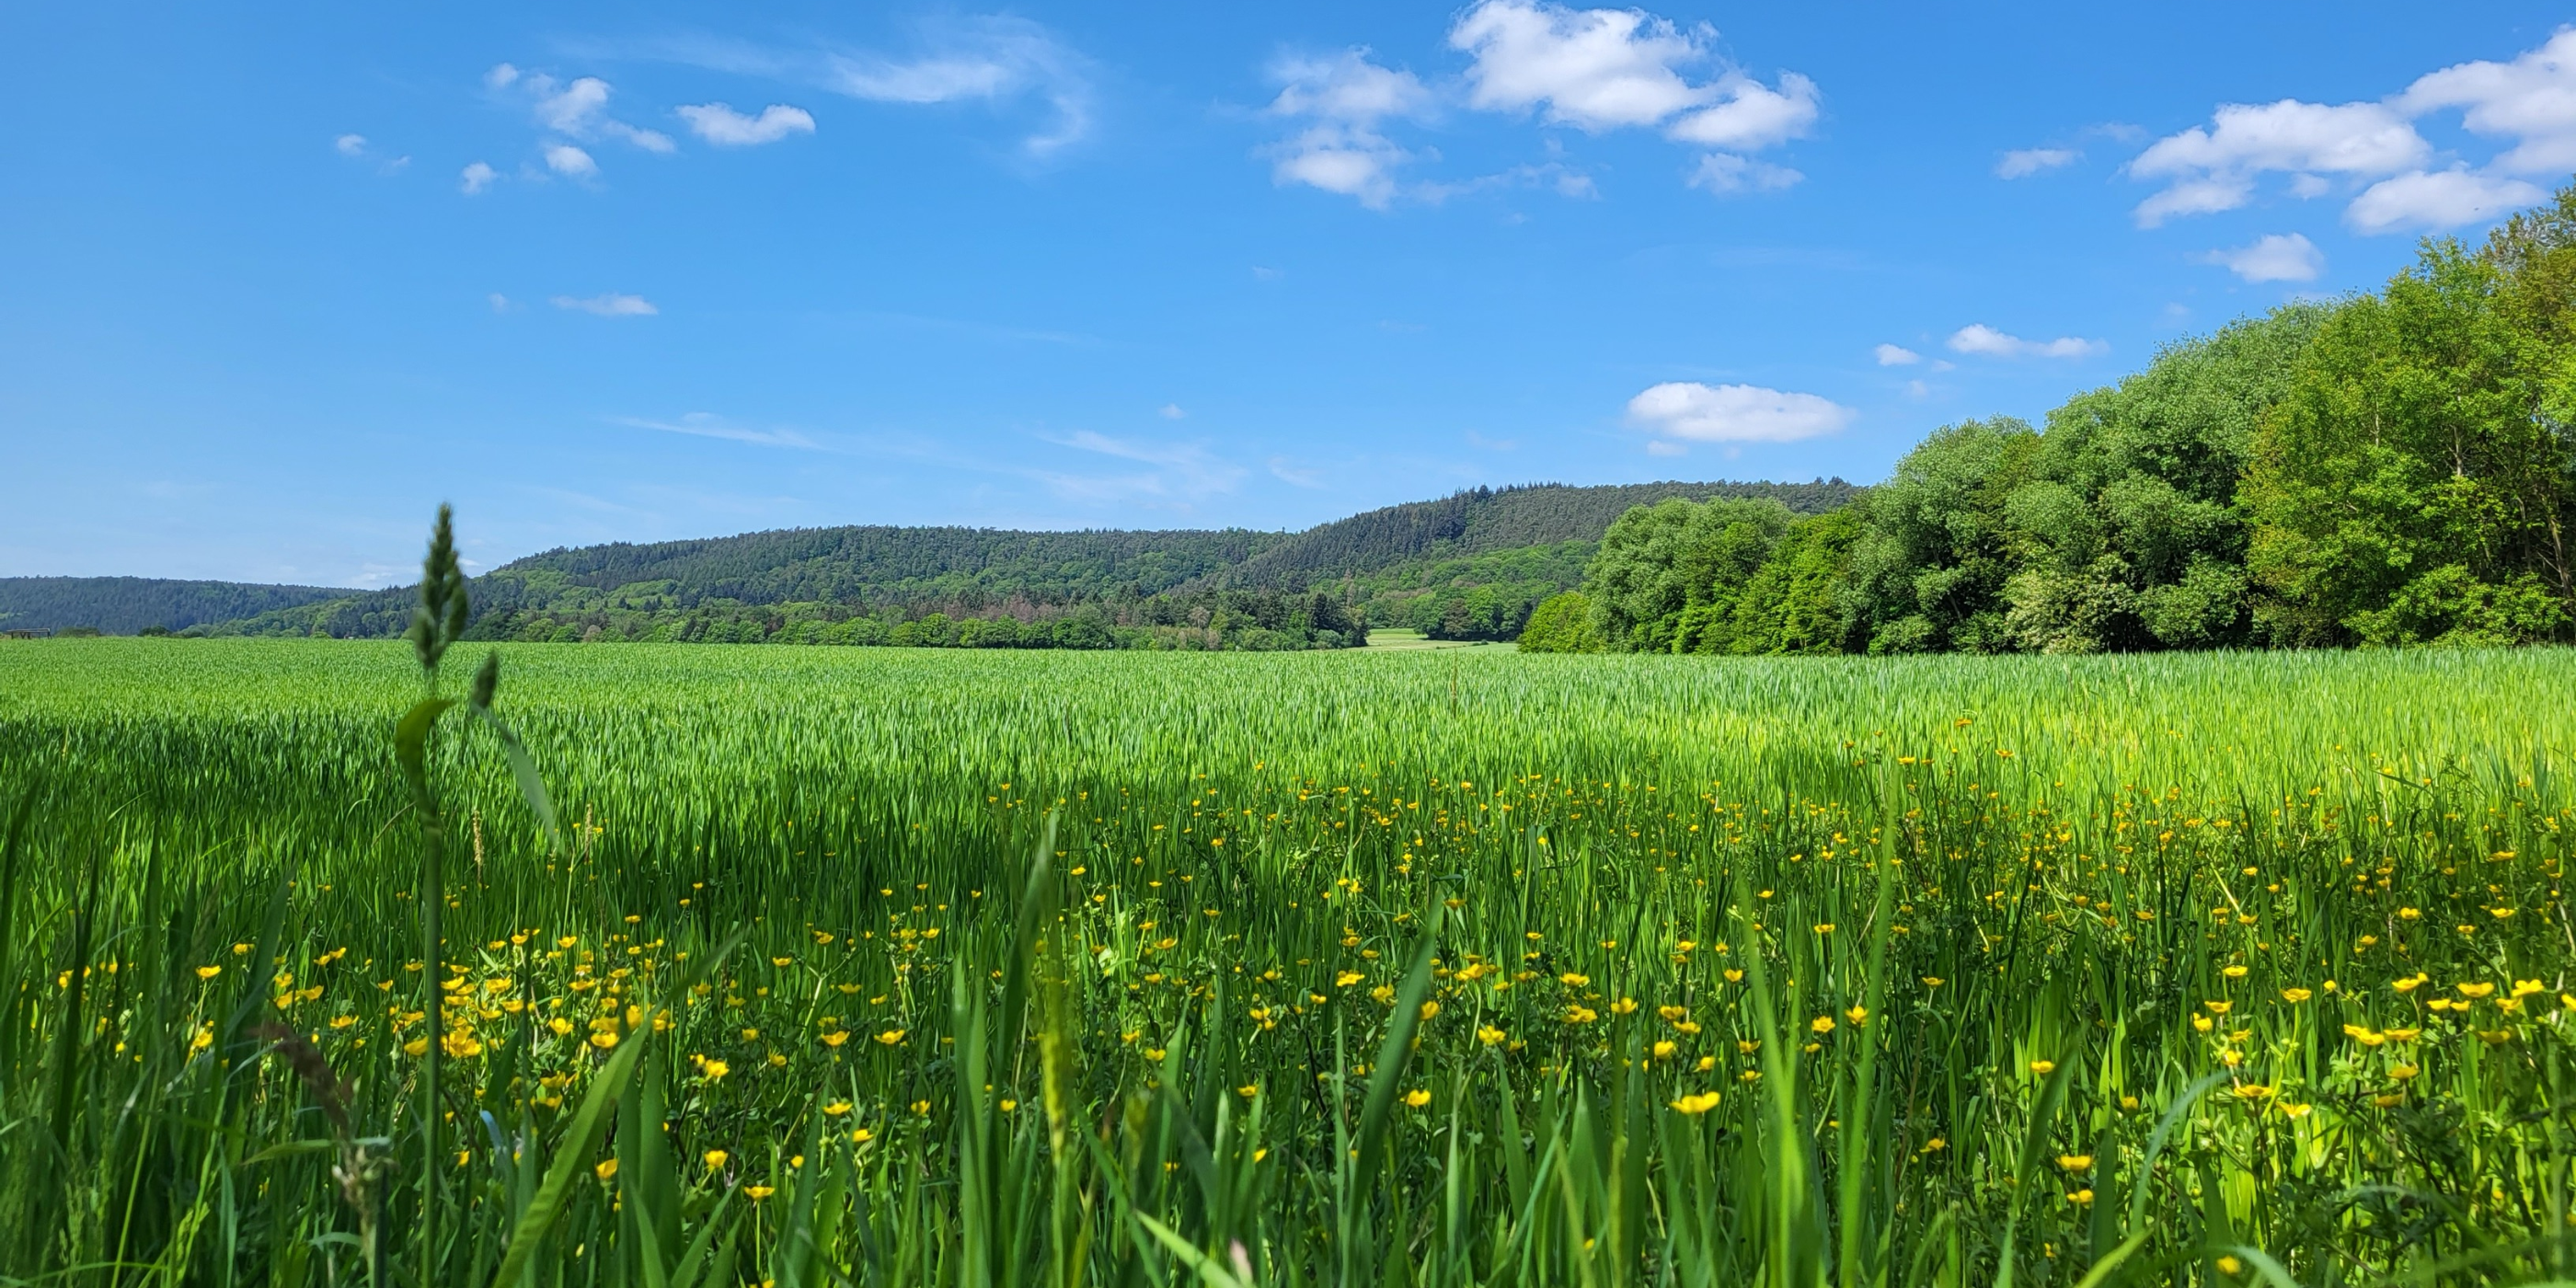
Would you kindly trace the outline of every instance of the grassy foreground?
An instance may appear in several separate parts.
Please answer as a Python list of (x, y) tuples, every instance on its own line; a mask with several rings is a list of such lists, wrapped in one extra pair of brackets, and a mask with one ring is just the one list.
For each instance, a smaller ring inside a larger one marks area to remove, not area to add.
[[(2575, 1277), (2575, 940), (2562, 899), (2576, 657), (2561, 651), (1723, 662), (1459, 652), (1156, 656), (649, 646), (508, 648), (497, 708), (533, 752), (562, 826), (548, 838), (493, 738), (456, 722), (427, 757), (447, 840), (442, 971), (423, 960), (420, 817), (394, 758), (393, 723), (420, 691), (403, 646), (285, 641), (66, 640), (0, 646), (0, 807), (19, 817), (0, 880), (0, 1282), (262, 1284), (1965, 1284), (2526, 1282)], [(434, 1137), (418, 1110), (433, 1048), (441, 1074)]]

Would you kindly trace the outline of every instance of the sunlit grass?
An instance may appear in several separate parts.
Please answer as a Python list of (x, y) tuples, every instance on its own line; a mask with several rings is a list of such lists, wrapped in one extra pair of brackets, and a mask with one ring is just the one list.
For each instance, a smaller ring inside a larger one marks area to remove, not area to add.
[(441, 1278), (490, 1283), (516, 1231), (537, 1283), (868, 1282), (1804, 1283), (2109, 1281), (2486, 1282), (2566, 1276), (2571, 1266), (2566, 853), (2571, 655), (2556, 652), (1779, 661), (1532, 657), (1492, 651), (1188, 657), (624, 646), (509, 649), (500, 703), (536, 755), (566, 827), (549, 850), (489, 740), (452, 736), (431, 757), (450, 820), (444, 980), (422, 962), (416, 848), (390, 732), (420, 680), (397, 646), (105, 640), (0, 645), (0, 787), (37, 795), (1, 886), (0, 1267), (83, 1282), (364, 1281), (363, 1230), (408, 1269), (423, 1187), (416, 1076), (434, 1041), (447, 1068)]

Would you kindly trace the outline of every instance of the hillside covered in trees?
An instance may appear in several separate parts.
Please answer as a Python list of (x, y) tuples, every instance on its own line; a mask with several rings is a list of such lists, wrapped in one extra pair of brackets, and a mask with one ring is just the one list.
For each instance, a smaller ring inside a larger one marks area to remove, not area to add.
[(0, 631), (55, 632), (85, 628), (111, 634), (135, 634), (153, 630), (171, 631), (246, 618), (275, 610), (346, 597), (349, 590), (319, 587), (123, 577), (0, 577)]
[(2547, 207), (2512, 218), (2478, 250), (2436, 239), (2380, 291), (2329, 304), (2295, 304), (2164, 350), (2144, 372), (2069, 400), (2037, 427), (2009, 418), (1964, 421), (1934, 432), (1852, 507), (1802, 517), (1766, 499), (1670, 500), (1629, 510), (1610, 526), (1576, 590), (1539, 606), (1521, 640), (1524, 650), (1751, 654), (1938, 651), (2059, 653), (2198, 648), (2521, 644), (2576, 639), (2576, 269), (2576, 187)]
[[(514, 561), (472, 580), (474, 639), (827, 643), (994, 647), (1312, 648), (1364, 643), (1367, 626), (1412, 626), (1443, 638), (1513, 639), (1534, 604), (1577, 583), (1601, 533), (1631, 505), (1671, 497), (1762, 496), (1805, 512), (1846, 502), (1855, 490), (1838, 480), (1808, 484), (1666, 483), (1591, 488), (1556, 485), (1476, 490), (1366, 513), (1293, 535), (1244, 530), (1036, 532), (875, 526), (771, 531), (726, 538), (553, 550)], [(183, 583), (236, 591), (244, 610), (171, 622), (184, 633), (385, 638), (406, 628), (417, 596), (409, 587), (363, 592)], [(57, 595), (61, 610), (33, 629), (95, 623), (114, 634), (142, 629), (139, 619), (93, 615), (77, 595)]]

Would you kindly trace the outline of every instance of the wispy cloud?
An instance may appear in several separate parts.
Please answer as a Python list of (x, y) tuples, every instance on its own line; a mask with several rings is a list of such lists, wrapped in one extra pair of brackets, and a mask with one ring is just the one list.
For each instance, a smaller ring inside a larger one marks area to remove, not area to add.
[(1994, 172), (1999, 178), (2010, 179), (2021, 178), (2071, 164), (2083, 156), (2077, 149), (2058, 147), (2042, 147), (2007, 151), (1998, 160)]
[(658, 315), (658, 308), (641, 296), (621, 293), (605, 293), (589, 297), (552, 296), (550, 302), (558, 309), (586, 312), (601, 317), (637, 317)]
[(1921, 360), (1920, 354), (1904, 347), (1888, 343), (1882, 343), (1873, 348), (1873, 354), (1879, 366), (1913, 365)]
[(1243, 467), (1217, 457), (1198, 443), (1156, 443), (1117, 438), (1085, 430), (1062, 436), (1046, 436), (1045, 441), (1081, 452), (1123, 460), (1150, 468), (1099, 476), (1065, 471), (1032, 470), (1027, 473), (1064, 499), (1094, 502), (1141, 502), (1185, 510), (1210, 497), (1232, 492), (1248, 473)]
[[(1024, 158), (1045, 161), (1092, 137), (1098, 128), (1095, 74), (1091, 61), (1041, 23), (1006, 15), (931, 18), (917, 24), (906, 49), (859, 48), (820, 41), (792, 45), (688, 34), (640, 41), (584, 42), (575, 47), (592, 56), (668, 62), (813, 89), (866, 102), (915, 106), (977, 104), (1026, 128), (1016, 148)], [(750, 120), (768, 119), (770, 110), (803, 110), (779, 105)]]
[[(587, 75), (564, 83), (547, 73), (526, 71), (506, 61), (489, 69), (482, 80), (488, 92), (524, 104), (539, 131), (538, 149), (548, 171), (575, 179), (596, 178), (600, 168), (594, 155), (583, 145), (618, 140), (651, 153), (670, 154), (678, 145), (668, 135), (618, 119), (607, 111), (614, 89), (605, 79)], [(470, 195), (484, 190), (495, 176), (488, 165), (478, 161), (466, 171), (464, 190)]]
[(2011, 358), (2035, 357), (2065, 359), (2089, 357), (2105, 352), (2109, 348), (2103, 341), (2066, 337), (2043, 341), (2025, 340), (1980, 323), (1964, 326), (1948, 338), (1947, 345), (1955, 352), (1972, 355)]
[(2285, 235), (2267, 235), (2244, 247), (2209, 252), (2200, 257), (2200, 262), (2226, 267), (2246, 282), (2257, 283), (2276, 281), (2312, 281), (2320, 275), (2324, 264), (2323, 253), (2303, 235), (2293, 233)]
[(796, 133), (812, 134), (816, 128), (813, 117), (806, 110), (783, 104), (772, 104), (756, 116), (743, 114), (720, 102), (680, 107), (675, 111), (698, 136), (713, 145), (733, 147), (754, 146), (776, 142)]
[(758, 429), (742, 426), (711, 413), (691, 412), (671, 421), (624, 417), (611, 417), (611, 423), (661, 432), (719, 439), (756, 445), (807, 450), (823, 450), (822, 444), (792, 429)]
[(485, 162), (478, 160), (464, 167), (460, 173), (460, 190), (467, 196), (480, 194), (500, 177), (498, 171)]

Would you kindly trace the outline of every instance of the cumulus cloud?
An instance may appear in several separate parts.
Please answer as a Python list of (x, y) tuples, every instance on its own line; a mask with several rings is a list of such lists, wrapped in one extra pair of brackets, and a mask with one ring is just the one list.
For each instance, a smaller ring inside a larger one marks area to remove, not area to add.
[(1819, 94), (1812, 79), (1794, 72), (1784, 72), (1776, 91), (1742, 74), (1731, 73), (1716, 82), (1715, 93), (1721, 98), (1715, 105), (1682, 117), (1669, 128), (1667, 136), (1685, 142), (1730, 149), (1757, 150), (1806, 136), (1819, 115)]
[(2068, 165), (2081, 158), (2082, 152), (2069, 148), (2032, 148), (2004, 152), (1993, 172), (2000, 178), (2015, 179)]
[(543, 155), (547, 167), (557, 173), (574, 178), (592, 178), (598, 173), (598, 167), (594, 158), (582, 148), (568, 144), (556, 144), (545, 149)]
[(2413, 115), (2449, 108), (2464, 109), (2462, 124), (2476, 134), (2515, 138), (2517, 146), (2495, 159), (2497, 168), (2515, 173), (2556, 175), (2576, 169), (2576, 29), (2561, 30), (2543, 45), (2508, 62), (2474, 61), (2436, 71), (2418, 79), (2395, 100), (2399, 109)]
[(1873, 353), (1878, 365), (1885, 366), (1911, 365), (1919, 362), (1922, 357), (1917, 352), (1894, 344), (1883, 343), (1875, 346)]
[(990, 17), (939, 27), (927, 33), (928, 52), (908, 60), (873, 54), (834, 54), (826, 58), (822, 84), (829, 90), (866, 101), (919, 105), (980, 101), (993, 105), (1032, 98), (1045, 104), (1051, 112), (1050, 124), (1022, 139), (1023, 150), (1036, 157), (1051, 154), (1088, 137), (1093, 128), (1094, 92), (1083, 60), (1037, 23), (1018, 18)]
[(1431, 91), (1412, 73), (1372, 62), (1367, 49), (1357, 48), (1328, 57), (1288, 57), (1275, 62), (1270, 73), (1283, 86), (1266, 111), (1274, 116), (1305, 121), (1303, 129), (1271, 148), (1274, 183), (1305, 185), (1356, 198), (1370, 208), (1386, 208), (1399, 192), (1395, 171), (1415, 156), (1382, 132), (1385, 121), (1426, 117), (1435, 105)]
[(1689, 83), (1677, 68), (1702, 59), (1705, 31), (1684, 32), (1668, 21), (1634, 10), (1575, 10), (1534, 0), (1485, 0), (1459, 19), (1449, 35), (1449, 43), (1475, 59), (1468, 73), (1471, 106), (1515, 112), (1544, 106), (1547, 119), (1594, 132), (1624, 126), (1652, 126), (1706, 101), (1706, 91)]
[(590, 297), (574, 297), (559, 295), (552, 297), (550, 302), (559, 309), (584, 312), (603, 317), (633, 317), (658, 315), (658, 308), (638, 295), (619, 293), (604, 293)]
[(1631, 399), (1626, 409), (1629, 420), (1668, 438), (1727, 443), (1795, 441), (1836, 432), (1851, 422), (1856, 412), (1819, 396), (1740, 384), (1711, 385), (1695, 382), (1665, 382), (1650, 387)]
[(2442, 171), (2418, 171), (2385, 179), (2362, 191), (2345, 210), (2345, 222), (2357, 231), (2374, 234), (2413, 229), (2435, 230), (2491, 221), (2513, 210), (2546, 200), (2546, 191), (2524, 180), (2475, 173), (2462, 166)]
[(2167, 187), (2135, 208), (2138, 224), (2151, 228), (2173, 216), (2216, 212), (2242, 206), (2251, 196), (2256, 176), (2268, 172), (2367, 177), (2393, 174), (2422, 164), (2432, 150), (2405, 117), (2382, 103), (2327, 105), (2285, 99), (2268, 105), (2227, 104), (2217, 109), (2210, 127), (2195, 127), (2156, 141), (2128, 165), (2132, 177), (2166, 181)]
[(755, 146), (779, 141), (794, 133), (812, 134), (815, 128), (814, 120), (806, 110), (783, 104), (769, 105), (757, 116), (746, 115), (721, 102), (679, 107), (675, 111), (701, 139), (718, 146)]
[(2248, 283), (2279, 281), (2313, 281), (2321, 274), (2324, 262), (2323, 254), (2304, 235), (2294, 233), (2285, 235), (2268, 235), (2245, 247), (2209, 252), (2201, 258), (2203, 262), (2225, 267)]
[[(2287, 100), (2264, 105), (2229, 104), (2217, 108), (2211, 123), (2159, 139), (2129, 164), (2131, 176), (2164, 184), (2134, 211), (2138, 224), (2151, 228), (2170, 218), (2235, 209), (2252, 200), (2262, 175), (2286, 174), (2286, 191), (2298, 198), (2324, 197), (2340, 184), (2361, 189), (2343, 212), (2346, 225), (2366, 233), (2449, 228), (2484, 222), (2546, 195), (2519, 175), (2561, 175), (2576, 167), (2576, 29), (2569, 29), (2509, 61), (2471, 61), (2426, 74), (2387, 100), (2330, 105)], [(2464, 161), (2435, 169), (2433, 148), (2414, 127), (2416, 119), (2446, 110), (2460, 110), (2462, 125), (2471, 133), (2512, 142), (2481, 168)]]
[(1740, 155), (1807, 136), (1820, 114), (1820, 93), (1811, 78), (1784, 71), (1773, 86), (1735, 69), (1722, 67), (1713, 78), (1695, 81), (1685, 70), (1710, 61), (1714, 31), (1704, 25), (1687, 29), (1636, 9), (1574, 9), (1542, 0), (1483, 0), (1459, 19), (1448, 36), (1451, 47), (1469, 54), (1467, 105), (1483, 110), (1536, 113), (1547, 121), (1596, 133), (1615, 129), (1660, 127), (1675, 142), (1723, 150), (1692, 174), (1692, 184), (1722, 192), (1780, 188), (1798, 180), (1796, 171), (1753, 163)]
[(460, 173), (460, 190), (468, 196), (479, 194), (499, 178), (498, 172), (488, 164), (479, 160), (464, 167)]
[(2049, 358), (2081, 358), (2105, 352), (2108, 346), (2100, 341), (2066, 337), (2045, 341), (2025, 340), (1980, 323), (1963, 327), (1948, 338), (1947, 344), (1950, 349), (1963, 354), (2010, 358), (2038, 357)]

